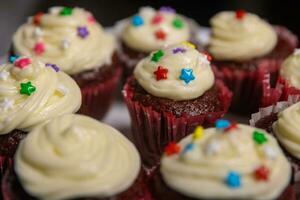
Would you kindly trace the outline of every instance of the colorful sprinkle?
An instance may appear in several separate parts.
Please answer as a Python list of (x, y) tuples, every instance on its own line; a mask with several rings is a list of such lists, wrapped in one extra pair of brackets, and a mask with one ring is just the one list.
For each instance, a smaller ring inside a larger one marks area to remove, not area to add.
[(163, 66), (158, 66), (157, 70), (154, 72), (155, 77), (156, 75), (156, 80), (158, 81), (162, 80), (167, 79), (167, 77), (168, 69), (166, 68), (161, 67)]
[(238, 172), (232, 171), (230, 171), (227, 175), (225, 181), (227, 185), (231, 188), (237, 188), (241, 187), (241, 176)]
[(97, 23), (96, 22), (96, 20), (93, 15), (89, 15), (87, 18), (87, 21), (91, 24)]
[(246, 11), (245, 10), (239, 9), (240, 10), (236, 10), (235, 15), (236, 19), (241, 20), (243, 19), (246, 14)]
[(5, 98), (4, 98), (3, 102), (1, 104), (1, 108), (5, 111), (9, 110), (9, 109), (13, 108), (14, 104), (15, 103), (13, 99), (9, 100), (11, 99)]
[(204, 130), (202, 126), (197, 126), (194, 131), (193, 136), (193, 140), (197, 140), (202, 138), (203, 136), (203, 130)]
[(157, 62), (164, 56), (164, 52), (161, 50), (159, 50), (155, 52), (152, 56), (151, 61)]
[(36, 55), (40, 55), (44, 53), (45, 51), (45, 45), (41, 42), (37, 42), (39, 43), (36, 43), (33, 49), (33, 51), (34, 51)]
[(260, 132), (256, 130), (253, 132), (253, 136), (252, 137), (255, 142), (260, 145), (267, 142), (268, 140), (264, 133)]
[(255, 168), (254, 175), (256, 179), (256, 180), (261, 181), (267, 181), (269, 177), (270, 171), (268, 168), (264, 166), (262, 166), (258, 167), (256, 170)]
[(170, 156), (174, 154), (178, 154), (179, 153), (181, 148), (180, 147), (176, 142), (172, 142), (168, 144), (165, 149), (165, 152), (167, 156)]
[(182, 80), (187, 84), (191, 81), (195, 79), (195, 78), (193, 74), (193, 69), (189, 69), (183, 68), (181, 71), (181, 75), (179, 77), (180, 80)]
[(67, 94), (68, 90), (64, 85), (59, 85), (57, 89), (60, 93), (64, 95)]
[(133, 26), (138, 27), (143, 25), (144, 23), (144, 21), (142, 17), (138, 15), (136, 15), (132, 17), (131, 22)]
[(263, 148), (265, 156), (269, 159), (273, 160), (277, 158), (277, 154), (278, 155), (276, 151), (273, 147), (269, 146), (266, 146)]
[(28, 95), (29, 96), (36, 91), (36, 87), (33, 85), (32, 85), (30, 81), (26, 83), (21, 83), (20, 86), (20, 94)]
[(0, 74), (0, 80), (5, 81), (6, 81), (8, 77), (10, 74), (9, 72), (5, 71), (1, 71)]
[(26, 68), (30, 63), (31, 65), (31, 59), (27, 58), (22, 58), (17, 60), (14, 62), (14, 64), (15, 66), (21, 69), (22, 69)]
[(160, 8), (159, 11), (161, 12), (165, 12), (176, 13), (176, 10), (169, 6), (164, 6)]
[(294, 50), (293, 55), (298, 56), (300, 55), (300, 48), (298, 48)]
[(152, 19), (151, 23), (155, 25), (158, 24), (160, 24), (163, 20), (163, 16), (159, 14), (156, 14)]
[(215, 127), (218, 129), (225, 129), (229, 127), (230, 127), (231, 123), (227, 120), (223, 119), (218, 119), (215, 123)]
[(158, 30), (154, 33), (157, 40), (165, 40), (167, 35), (161, 28), (160, 30)]
[(237, 123), (233, 122), (235, 123), (231, 123), (230, 126), (229, 126), (226, 128), (225, 129), (226, 132), (237, 129), (238, 128)]
[(89, 35), (89, 33), (88, 29), (84, 26), (81, 26), (77, 27), (77, 32), (78, 36), (84, 39), (85, 38)]
[(54, 71), (59, 72), (60, 70), (60, 69), (57, 65), (49, 63), (46, 63), (45, 66), (47, 67), (51, 67)]
[(70, 41), (66, 39), (63, 39), (61, 43), (61, 48), (64, 49), (64, 50), (69, 48), (70, 46)]
[(14, 56), (9, 56), (9, 62), (12, 63), (13, 63), (20, 57), (16, 55), (12, 55)]
[(212, 141), (206, 145), (205, 150), (206, 154), (209, 155), (213, 155), (219, 152), (221, 148), (221, 146), (219, 142), (217, 141)]
[(187, 51), (185, 50), (187, 49), (183, 48), (178, 47), (178, 48), (173, 49), (173, 54), (181, 53), (185, 53)]
[(182, 154), (184, 154), (190, 151), (192, 151), (195, 145), (194, 143), (188, 143), (184, 148), (182, 152)]
[(175, 28), (180, 29), (184, 27), (184, 22), (179, 18), (175, 18), (172, 22), (172, 24)]
[(33, 16), (33, 22), (35, 25), (39, 25), (41, 23), (41, 19), (44, 14), (45, 13), (40, 12), (36, 14)]
[(207, 52), (202, 52), (202, 55), (203, 53), (206, 57), (208, 61), (212, 61), (212, 56)]
[(62, 16), (67, 16), (72, 15), (73, 11), (73, 8), (67, 7), (63, 7), (65, 8), (62, 8), (59, 14)]
[(182, 42), (181, 44), (185, 45), (194, 49), (196, 49), (196, 45), (192, 44), (194, 43), (189, 42), (185, 41), (187, 42)]

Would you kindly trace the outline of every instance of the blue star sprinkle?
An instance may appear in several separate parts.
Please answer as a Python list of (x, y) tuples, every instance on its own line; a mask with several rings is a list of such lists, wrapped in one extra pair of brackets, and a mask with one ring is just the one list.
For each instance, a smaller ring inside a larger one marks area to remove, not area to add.
[(133, 16), (131, 22), (133, 26), (138, 27), (143, 25), (144, 23), (144, 21), (142, 17), (138, 15), (134, 15), (136, 16)]
[(215, 122), (215, 127), (218, 129), (224, 129), (228, 128), (231, 124), (228, 120), (222, 119), (220, 119)]
[(188, 143), (184, 148), (182, 152), (184, 154), (189, 151), (192, 151), (194, 147), (194, 143)]
[(16, 55), (12, 56), (9, 56), (9, 61), (10, 63), (14, 63), (15, 61), (16, 60), (20, 57)]
[(234, 171), (230, 171), (227, 175), (227, 176), (225, 180), (226, 184), (231, 188), (237, 188), (241, 187), (241, 177), (239, 173)]
[(184, 68), (181, 70), (181, 74), (179, 78), (181, 80), (182, 80), (187, 84), (191, 81), (195, 79), (194, 74), (193, 76), (193, 71), (192, 69), (188, 69)]

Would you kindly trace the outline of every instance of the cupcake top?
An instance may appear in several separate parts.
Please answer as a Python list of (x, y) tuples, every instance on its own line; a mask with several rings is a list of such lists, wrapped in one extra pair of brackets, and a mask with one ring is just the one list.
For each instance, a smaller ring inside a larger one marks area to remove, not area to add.
[(5, 134), (10, 132), (15, 129), (27, 131), (33, 127), (50, 119), (59, 115), (76, 112), (79, 108), (81, 104), (81, 93), (79, 87), (70, 76), (59, 70), (59, 67), (54, 64), (45, 64), (33, 58), (25, 57), (10, 57), (11, 63), (0, 65), (0, 134)]
[(186, 42), (184, 43), (170, 46), (153, 52), (147, 57), (141, 60), (137, 65), (134, 71), (134, 75), (139, 84), (149, 93), (154, 96), (171, 99), (176, 101), (193, 99), (199, 97), (213, 86), (214, 82), (214, 75), (210, 65), (209, 56), (198, 52), (193, 44)]
[(273, 125), (273, 130), (281, 144), (285, 147), (285, 149), (298, 159), (300, 159), (300, 125), (299, 127), (300, 119), (300, 103), (297, 103), (287, 108), (278, 114), (278, 119)]
[(245, 125), (231, 123), (226, 120), (218, 120), (216, 123), (216, 128), (203, 129), (202, 127), (197, 127), (194, 133), (181, 140), (178, 144), (172, 143), (166, 147), (166, 151), (161, 161), (161, 173), (166, 184), (171, 188), (185, 195), (193, 198), (224, 199), (275, 199), (280, 195), (289, 183), (291, 175), (291, 167), (273, 136), (259, 129)]
[(210, 53), (212, 54), (215, 59), (219, 60), (242, 61), (248, 60), (266, 55), (272, 51), (277, 43), (277, 35), (275, 31), (270, 24), (260, 18), (256, 14), (247, 13), (244, 11), (240, 10), (235, 12), (228, 11), (224, 11), (217, 14), (213, 17), (210, 21), (212, 28), (212, 36), (209, 48)]
[(289, 82), (290, 85), (299, 89), (300, 89), (300, 49), (295, 49), (293, 54), (288, 57), (283, 63), (280, 70), (280, 75)]
[(15, 170), (21, 184), (27, 193), (40, 199), (56, 200), (63, 199), (74, 199), (82, 197), (95, 197), (102, 198), (109, 197), (122, 192), (129, 188), (133, 183), (137, 177), (140, 170), (140, 160), (139, 155), (134, 145), (119, 132), (111, 127), (86, 116), (80, 115), (64, 115), (53, 120), (47, 124), (36, 128), (21, 142), (15, 157)]
[(140, 9), (138, 14), (134, 15), (125, 27), (122, 33), (122, 38), (126, 45), (135, 50), (145, 52), (150, 52), (158, 49), (166, 45), (170, 45), (179, 43), (185, 41), (189, 40), (190, 35), (190, 31), (188, 23), (185, 20), (183, 16), (176, 14), (175, 10), (169, 7), (162, 7), (157, 11), (150, 7), (144, 7)]
[(13, 49), (15, 54), (19, 55), (34, 56), (45, 62), (49, 62), (58, 64), (62, 70), (69, 74), (75, 74), (80, 72), (97, 68), (107, 64), (108, 66), (112, 61), (112, 55), (115, 49), (115, 40), (113, 36), (103, 31), (101, 25), (96, 22), (91, 13), (81, 8), (54, 7), (49, 9), (49, 13), (39, 13), (32, 17), (23, 25), (17, 30), (13, 37)]

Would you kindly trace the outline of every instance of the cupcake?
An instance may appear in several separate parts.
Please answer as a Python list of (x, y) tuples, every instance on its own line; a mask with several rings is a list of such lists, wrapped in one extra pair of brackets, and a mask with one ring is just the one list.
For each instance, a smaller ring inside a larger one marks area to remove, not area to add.
[(0, 66), (0, 108), (1, 112), (0, 119), (0, 174), (4, 169), (14, 154), (19, 143), (32, 128), (46, 122), (52, 118), (65, 114), (74, 113), (78, 110), (81, 104), (81, 94), (78, 86), (71, 77), (61, 71), (54, 64), (47, 65), (33, 58), (27, 57), (20, 57), (12, 63), (4, 64)]
[(291, 54), (298, 43), (297, 37), (284, 27), (280, 26), (273, 26), (268, 23), (254, 14), (240, 10), (235, 12), (227, 11), (221, 12), (215, 15), (210, 21), (212, 28), (212, 34), (208, 49), (213, 58), (213, 63), (216, 76), (224, 81), (234, 94), (231, 110), (242, 113), (249, 113), (256, 112), (261, 105), (263, 100), (263, 81), (266, 74), (270, 74), (271, 78), (276, 75), (282, 62), (287, 56)]
[(226, 112), (229, 106), (231, 99), (231, 93), (221, 81), (215, 81), (214, 75), (206, 55), (198, 52), (191, 43), (183, 43), (182, 44), (174, 45), (152, 52), (149, 56), (141, 60), (137, 65), (134, 71), (134, 75), (128, 79), (123, 90), (123, 95), (131, 117), (132, 130), (134, 141), (141, 154), (143, 163), (148, 169), (157, 164), (163, 151), (163, 147), (171, 141), (178, 141), (192, 131), (196, 125), (201, 124), (205, 126), (209, 126), (217, 119), (223, 116)]
[(34, 56), (46, 63), (54, 63), (58, 65), (61, 70), (72, 76), (80, 87), (82, 94), (82, 105), (79, 112), (93, 117), (99, 119), (105, 114), (111, 105), (118, 82), (121, 75), (121, 69), (118, 64), (116, 56), (116, 42), (114, 37), (110, 34), (105, 32), (99, 23), (93, 18), (92, 14), (85, 10), (80, 8), (58, 7), (49, 8), (49, 13), (39, 13), (32, 17), (16, 31), (13, 37), (12, 49), (11, 54), (16, 55)]
[(172, 45), (189, 40), (193, 42), (193, 40), (197, 25), (190, 19), (176, 13), (175, 9), (168, 7), (161, 7), (158, 11), (150, 7), (142, 7), (137, 14), (128, 19), (121, 21), (121, 24), (119, 32), (120, 38), (120, 46), (118, 54), (124, 69), (125, 78), (131, 75), (138, 61), (147, 56), (151, 52), (159, 49), (167, 45)]
[[(292, 172), (291, 167), (274, 137), (261, 130), (246, 125), (238, 124), (232, 124), (226, 120), (220, 120), (216, 122), (216, 128), (203, 129), (202, 127), (195, 128), (194, 133), (184, 138), (178, 143), (174, 143), (166, 147), (166, 151), (162, 158), (160, 169), (153, 177), (151, 181), (151, 190), (153, 193), (153, 197), (161, 200), (168, 199), (176, 200), (217, 199), (261, 199), (265, 200), (284, 199), (296, 199), (293, 189), (290, 185), (291, 174)], [(174, 146), (179, 150), (174, 152)]]
[(39, 126), (32, 130), (25, 139), (21, 142), (14, 159), (14, 166), (6, 172), (5, 176), (2, 182), (3, 196), (5, 200), (32, 199), (53, 199), (57, 200), (64, 199), (133, 199), (143, 199), (148, 200), (149, 196), (141, 196), (144, 192), (145, 185), (143, 185), (141, 168), (139, 155), (134, 145), (119, 132), (111, 127), (86, 116), (80, 115), (65, 115), (55, 119), (44, 125)]

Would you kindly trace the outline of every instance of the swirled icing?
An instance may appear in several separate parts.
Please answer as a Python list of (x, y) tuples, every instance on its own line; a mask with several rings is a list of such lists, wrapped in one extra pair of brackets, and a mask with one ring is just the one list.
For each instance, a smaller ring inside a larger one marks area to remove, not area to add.
[(299, 49), (296, 49), (294, 53), (287, 58), (283, 63), (280, 70), (280, 75), (286, 79), (289, 83), (290, 85), (299, 89), (300, 89), (300, 54)]

